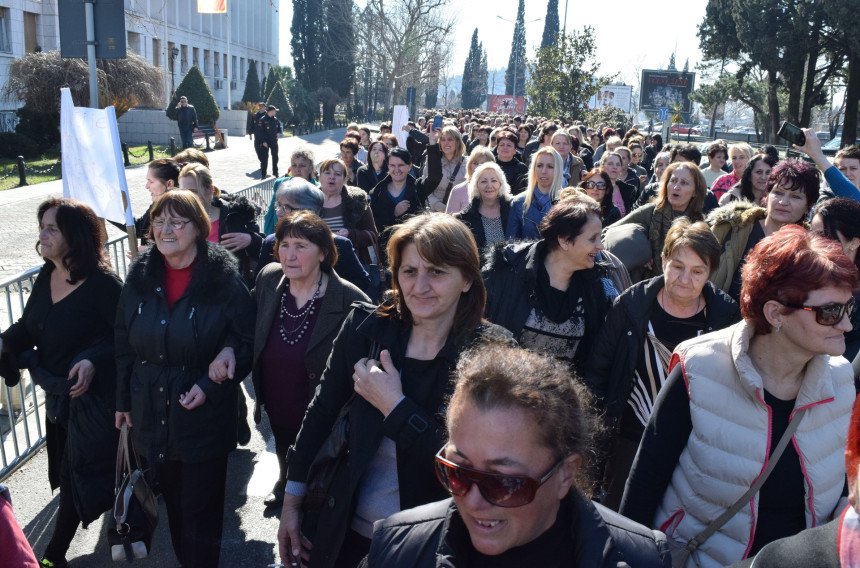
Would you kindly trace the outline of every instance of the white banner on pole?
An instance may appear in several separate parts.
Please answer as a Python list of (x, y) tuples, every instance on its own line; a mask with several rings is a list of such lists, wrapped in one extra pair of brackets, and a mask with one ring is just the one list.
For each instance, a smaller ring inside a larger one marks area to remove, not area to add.
[(123, 206), (123, 192), (128, 198), (128, 191), (114, 107), (110, 106), (102, 110), (84, 107), (75, 107), (69, 89), (64, 87), (61, 91), (61, 132), (63, 191), (64, 196), (76, 199), (90, 206), (99, 217), (133, 227), (134, 222), (129, 199), (127, 199), (128, 207)]
[(401, 128), (407, 124), (409, 117), (409, 110), (407, 106), (403, 105), (395, 105), (393, 111), (392, 132), (397, 138), (399, 146), (405, 148), (406, 144), (407, 133)]

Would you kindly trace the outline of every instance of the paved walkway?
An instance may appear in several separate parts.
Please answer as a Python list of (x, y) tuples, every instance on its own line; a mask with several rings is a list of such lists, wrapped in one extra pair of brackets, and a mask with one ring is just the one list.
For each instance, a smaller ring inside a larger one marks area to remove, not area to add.
[[(34, 248), (38, 238), (37, 213), (39, 204), (50, 196), (62, 196), (62, 179), (41, 184), (0, 191), (0, 280), (4, 280), (43, 263)], [(227, 149), (214, 151), (208, 154), (215, 184), (228, 192), (239, 190), (260, 180), (259, 164), (250, 138), (230, 136)], [(280, 170), (284, 174), (289, 166), (289, 158), (293, 149), (300, 145), (309, 145), (314, 151), (317, 162), (336, 153), (346, 129), (327, 130), (306, 136), (285, 138), (279, 142)], [(151, 202), (150, 194), (145, 188), (146, 165), (125, 169), (130, 192), (133, 213), (139, 216)], [(110, 224), (107, 231), (111, 237), (123, 234)]]
[[(277, 552), (276, 539), (279, 511), (263, 509), (262, 500), (271, 489), (277, 477), (277, 462), (274, 452), (274, 444), (267, 418), (265, 412), (260, 426), (252, 424), (251, 444), (232, 453), (229, 460), (221, 561), (221, 567), (263, 567), (275, 561)], [(8, 278), (42, 263), (34, 248), (37, 237), (36, 213), (40, 203), (49, 196), (62, 196), (62, 181), (58, 181), (0, 192), (0, 278)], [(51, 537), (59, 498), (48, 486), (46, 453), (41, 451), (3, 482), (10, 486), (17, 518), (36, 553), (41, 555)], [(249, 137), (230, 137), (228, 149), (208, 153), (216, 185), (228, 191), (238, 190), (259, 180), (259, 166)], [(118, 566), (111, 559), (105, 535), (109, 523), (106, 515), (85, 530), (79, 528), (67, 557), (74, 568), (105, 568)], [(340, 129), (301, 137), (282, 139), (280, 143), (280, 172), (287, 172), (291, 151), (302, 143), (313, 148), (317, 162), (335, 154), (346, 130)], [(141, 567), (177, 567), (170, 542), (165, 511), (162, 502), (160, 521), (154, 540), (152, 557), (137, 562)], [(144, 187), (146, 166), (126, 169), (133, 210), (138, 216), (148, 205), (151, 197)], [(248, 409), (253, 409), (253, 389), (249, 378), (242, 383), (248, 393)], [(121, 235), (119, 231), (109, 224), (109, 236)], [(0, 566), (4, 566), (0, 550)]]

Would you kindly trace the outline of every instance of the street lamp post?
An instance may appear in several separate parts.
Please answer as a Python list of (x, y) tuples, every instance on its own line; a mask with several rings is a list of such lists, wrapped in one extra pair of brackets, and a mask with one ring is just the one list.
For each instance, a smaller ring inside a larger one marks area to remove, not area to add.
[(175, 94), (175, 61), (178, 56), (180, 52), (178, 48), (173, 47), (170, 54), (171, 60), (170, 71), (171, 69), (171, 100)]
[[(517, 81), (517, 69), (519, 57), (519, 53), (516, 53), (514, 59), (513, 91), (513, 103), (512, 114), (515, 114), (516, 110), (516, 103)], [(498, 18), (515, 26), (515, 34), (516, 32), (516, 28), (517, 22), (509, 20), (501, 16), (497, 15), (497, 19)], [(523, 23), (523, 27), (527, 24), (533, 23), (542, 20), (542, 18), (537, 18)], [(515, 45), (513, 49), (517, 49)]]

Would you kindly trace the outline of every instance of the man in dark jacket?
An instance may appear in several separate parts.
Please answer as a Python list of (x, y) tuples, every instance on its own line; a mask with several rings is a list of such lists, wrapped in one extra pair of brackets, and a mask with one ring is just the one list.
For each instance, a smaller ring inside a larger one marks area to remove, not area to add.
[[(266, 114), (266, 102), (258, 102), (256, 112), (252, 115), (249, 113), (246, 130), (248, 135), (254, 138), (254, 133), (256, 122)], [(256, 139), (255, 141), (255, 151), (256, 149)]]
[(198, 131), (198, 120), (196, 110), (193, 105), (189, 105), (186, 96), (181, 96), (176, 108), (177, 121), (182, 145), (183, 149), (193, 147), (193, 132)]
[(269, 105), (266, 110), (265, 114), (255, 121), (254, 135), (255, 139), (255, 149), (260, 162), (261, 179), (265, 179), (267, 175), (269, 153), (271, 150), (272, 162), (272, 170), (274, 177), (278, 177), (278, 139), (281, 129), (281, 125), (275, 115), (279, 110), (273, 105)]

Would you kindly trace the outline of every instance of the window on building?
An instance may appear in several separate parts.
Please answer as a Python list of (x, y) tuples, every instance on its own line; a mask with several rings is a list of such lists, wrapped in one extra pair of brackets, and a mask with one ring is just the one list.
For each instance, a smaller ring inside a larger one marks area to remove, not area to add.
[(127, 46), (129, 50), (138, 55), (144, 56), (143, 49), (142, 39), (141, 34), (129, 31), (127, 33)]
[(212, 74), (211, 69), (211, 52), (208, 50), (204, 50), (203, 61), (204, 66), (203, 71), (204, 75), (209, 76)]
[(152, 40), (152, 62), (154, 66), (159, 67), (161, 66), (161, 40), (154, 38)]
[(189, 69), (188, 46), (182, 45), (180, 48), (180, 58), (181, 64), (180, 68), (182, 73), (186, 73)]
[(0, 8), (0, 51), (5, 52), (11, 52), (10, 33), (10, 24), (9, 9), (4, 7), (5, 8)]
[(29, 12), (23, 12), (24, 20), (24, 33), (25, 53), (33, 53), (41, 49), (38, 42), (37, 27), (37, 14)]
[(223, 72), (223, 78), (227, 79), (228, 63), (228, 57), (225, 53), (223, 56), (223, 64), (222, 68)]
[(199, 48), (194, 47), (193, 49), (192, 60), (192, 64), (200, 68), (199, 55)]
[(240, 58), (240, 73), (238, 77), (236, 78), (239, 80), (244, 80), (246, 76), (246, 59), (244, 58)]
[(213, 63), (214, 61), (214, 67), (213, 76), (217, 78), (221, 76), (221, 64), (220, 55), (218, 52), (214, 52)]

